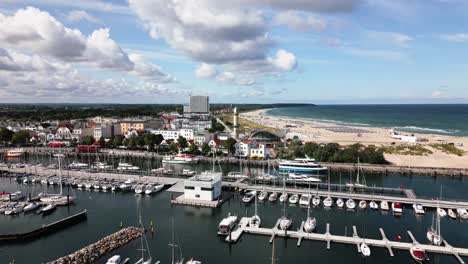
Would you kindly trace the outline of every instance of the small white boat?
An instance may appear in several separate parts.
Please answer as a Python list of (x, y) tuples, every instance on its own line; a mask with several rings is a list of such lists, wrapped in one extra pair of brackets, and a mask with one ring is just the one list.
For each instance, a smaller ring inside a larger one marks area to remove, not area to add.
[(268, 192), (266, 191), (262, 191), (258, 196), (258, 200), (263, 201), (268, 197)]
[(333, 204), (333, 199), (329, 196), (323, 200), (323, 203), (324, 207), (331, 207)]
[(188, 177), (196, 175), (196, 171), (185, 169), (183, 169), (179, 174), (180, 176), (184, 176)]
[(231, 230), (233, 229), (237, 222), (238, 218), (237, 216), (234, 216), (229, 213), (228, 216), (221, 221), (218, 226), (218, 235), (228, 235)]
[(254, 191), (250, 192), (248, 192), (243, 196), (242, 200), (244, 203), (248, 203), (252, 202), (252, 201), (256, 195), (256, 192)]
[(292, 219), (288, 216), (285, 215), (281, 217), (279, 223), (280, 229), (284, 231), (284, 230), (288, 230), (291, 227), (292, 223)]
[(258, 214), (257, 207), (257, 197), (255, 197), (255, 212), (254, 216), (252, 216), (249, 220), (249, 226), (252, 227), (256, 228), (260, 227), (261, 223), (261, 219)]
[(288, 193), (284, 192), (285, 193), (282, 193), (279, 199), (280, 202), (283, 203), (287, 201), (288, 199), (288, 195), (289, 197)]
[(119, 186), (119, 187), (121, 191), (127, 191), (131, 190), (131, 185), (127, 184), (128, 183), (124, 183)]
[(289, 199), (289, 203), (292, 204), (297, 204), (299, 199), (299, 196), (296, 194), (294, 194), (290, 196)]
[(310, 206), (308, 206), (307, 215), (306, 221), (304, 223), (303, 228), (305, 232), (310, 233), (314, 232), (316, 228), (317, 222), (315, 218), (310, 216)]
[(159, 184), (157, 185), (150, 185), (146, 186), (145, 190), (145, 194), (148, 195), (159, 192), (160, 191), (164, 188), (164, 185), (163, 184)]
[(113, 256), (107, 260), (106, 264), (120, 264), (122, 263), (122, 259), (121, 259), (120, 255), (115, 255)]
[(416, 214), (425, 214), (425, 212), (424, 207), (420, 204), (413, 204), (413, 208)]
[(449, 217), (453, 219), (456, 219), (457, 217), (457, 216), (456, 212), (452, 209), (449, 208), (447, 211)]
[(447, 216), (447, 212), (442, 208), (438, 208), (437, 211), (437, 212), (440, 217), (444, 217)]
[(311, 198), (309, 194), (304, 194), (302, 195), (301, 196), (299, 201), (299, 205), (305, 206), (309, 206), (310, 204)]
[(24, 207), (24, 211), (25, 213), (28, 212), (35, 210), (40, 206), (39, 204), (32, 202), (34, 203), (30, 203), (28, 204)]
[(54, 204), (48, 204), (48, 205), (44, 207), (41, 210), (40, 208), (40, 213), (48, 213), (54, 211), (56, 209), (56, 205)]
[(312, 199), (312, 203), (314, 206), (318, 206), (320, 204), (321, 200), (319, 196), (314, 196)]
[(275, 202), (278, 198), (278, 194), (277, 192), (273, 192), (269, 195), (268, 200), (271, 202)]
[(364, 242), (360, 244), (360, 250), (362, 255), (366, 257), (367, 257), (371, 255), (371, 251), (369, 246)]
[(397, 214), (401, 214), (403, 211), (401, 203), (397, 202), (393, 202), (392, 205), (392, 209), (393, 213)]
[(382, 201), (380, 204), (380, 208), (385, 211), (388, 211), (389, 210), (389, 206), (387, 201)]
[(355, 201), (353, 199), (349, 199), (346, 201), (346, 205), (348, 209), (354, 209), (356, 206)]
[(458, 216), (462, 219), (465, 220), (467, 220), (468, 218), (468, 213), (466, 209), (462, 208), (458, 208), (457, 211)]
[(140, 169), (140, 168), (129, 163), (119, 163), (117, 169), (117, 170), (124, 171), (135, 171)]
[(4, 214), (7, 215), (12, 215), (20, 213), (24, 210), (24, 206), (19, 204), (17, 204), (12, 207), (4, 211)]
[(134, 192), (137, 194), (142, 194), (144, 192), (145, 186), (143, 185), (138, 185), (137, 187), (136, 185)]
[(425, 251), (420, 245), (413, 245), (410, 249), (410, 253), (412, 258), (418, 263), (422, 263), (428, 260), (429, 260)]
[(185, 263), (188, 264), (202, 264), (202, 262), (200, 261), (195, 260), (191, 259)]
[(365, 200), (361, 200), (359, 203), (359, 208), (364, 209), (368, 208), (367, 207), (367, 202)]
[(339, 198), (338, 198), (336, 202), (337, 207), (342, 208), (344, 207), (344, 203), (343, 199)]

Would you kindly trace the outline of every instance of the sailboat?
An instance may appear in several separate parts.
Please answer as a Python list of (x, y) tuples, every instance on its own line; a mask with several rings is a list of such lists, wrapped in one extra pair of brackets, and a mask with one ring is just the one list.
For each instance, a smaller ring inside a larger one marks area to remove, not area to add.
[(288, 216), (286, 214), (286, 204), (284, 204), (283, 215), (280, 219), (279, 222), (279, 226), (281, 230), (286, 230), (290, 228), (292, 224), (292, 219)]
[(285, 203), (288, 199), (288, 195), (289, 196), (285, 189), (285, 183), (286, 181), (284, 177), (283, 180), (283, 191), (279, 198), (279, 200), (281, 203)]
[(72, 203), (75, 199), (75, 197), (70, 195), (64, 196), (63, 193), (63, 189), (62, 185), (63, 185), (62, 181), (61, 164), (61, 158), (65, 156), (61, 154), (59, 154), (53, 155), (58, 158), (59, 168), (59, 177), (60, 193), (58, 194), (45, 194), (45, 196), (41, 198), (40, 197), (41, 202), (46, 203), (60, 205), (66, 205)]
[(257, 196), (255, 196), (255, 212), (254, 216), (251, 217), (249, 221), (249, 225), (250, 227), (254, 227), (256, 228), (260, 227), (261, 221), (261, 219), (258, 214), (257, 207)]
[[(148, 240), (147, 242), (146, 235), (144, 234), (142, 234), (141, 239), (141, 249), (139, 249), (141, 252), (141, 258), (134, 264), (151, 264), (152, 262), (152, 257), (150, 252), (149, 249)], [(141, 219), (141, 215), (139, 220), (140, 224), (140, 227), (143, 228), (142, 220)], [(147, 252), (147, 257), (145, 260), (145, 252)], [(146, 242), (146, 250), (145, 247), (144, 242)]]
[(310, 204), (308, 207), (307, 214), (307, 218), (305, 222), (303, 227), (305, 232), (310, 233), (311, 233), (315, 230), (317, 223), (316, 219), (310, 216)]
[(347, 187), (366, 187), (365, 180), (364, 180), (362, 184), (360, 181), (360, 171), (361, 173), (360, 162), (359, 158), (358, 156), (357, 169), (356, 181), (354, 182), (351, 181), (347, 183), (346, 184)]
[[(174, 227), (174, 220), (172, 220), (172, 242), (168, 245), (172, 248), (171, 253), (171, 264), (184, 264), (184, 259), (182, 255), (182, 251), (179, 245), (175, 244)], [(192, 257), (190, 260), (185, 263), (186, 264), (201, 264), (202, 262), (195, 260)], [(179, 247), (179, 253), (180, 255), (178, 259), (176, 259), (175, 252), (175, 248), (178, 247)]]
[(371, 255), (371, 251), (369, 246), (365, 243), (364, 242), (360, 244), (360, 246), (361, 254), (366, 257), (370, 256)]
[(324, 199), (323, 203), (324, 207), (331, 207), (333, 204), (333, 200), (330, 196), (330, 172), (328, 169), (328, 196)]
[(443, 239), (441, 235), (440, 226), (440, 216), (437, 212), (435, 218), (433, 214), (432, 223), (432, 224), (430, 228), (428, 230), (426, 234), (428, 240), (433, 244), (439, 246), (442, 244)]

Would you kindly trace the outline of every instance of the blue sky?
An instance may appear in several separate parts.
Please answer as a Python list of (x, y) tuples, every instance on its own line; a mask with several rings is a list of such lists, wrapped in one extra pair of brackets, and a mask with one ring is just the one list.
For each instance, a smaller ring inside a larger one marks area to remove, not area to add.
[(190, 94), (209, 94), (212, 102), (235, 102), (374, 103), (468, 103), (467, 75), (468, 71), (468, 2), (461, 0), (289, 0), (234, 0), (224, 3), (214, 0), (129, 0), (113, 1), (5, 0), (0, 3), (0, 102), (90, 102), (123, 103), (184, 103)]

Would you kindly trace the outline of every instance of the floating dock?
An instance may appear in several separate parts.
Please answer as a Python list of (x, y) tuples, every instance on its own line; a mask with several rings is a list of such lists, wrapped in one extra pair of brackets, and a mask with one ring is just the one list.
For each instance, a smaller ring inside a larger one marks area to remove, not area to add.
[(387, 238), (383, 229), (379, 229), (383, 239), (373, 239), (360, 237), (357, 232), (357, 228), (353, 225), (353, 236), (348, 236), (332, 235), (330, 232), (330, 224), (326, 223), (326, 232), (322, 234), (318, 233), (307, 233), (303, 231), (303, 223), (298, 231), (282, 230), (278, 229), (279, 219), (273, 228), (256, 228), (248, 226), (249, 217), (243, 217), (234, 231), (226, 237), (226, 242), (237, 242), (243, 233), (250, 234), (261, 235), (270, 237), (270, 244), (277, 237), (284, 237), (297, 239), (297, 246), (301, 245), (302, 240), (310, 240), (326, 242), (326, 246), (328, 250), (331, 249), (331, 243), (337, 243), (353, 245), (357, 245), (357, 250), (360, 254), (360, 244), (365, 243), (369, 246), (385, 248), (388, 250), (390, 256), (394, 256), (393, 249), (404, 250), (410, 250), (415, 244), (419, 245), (427, 252), (440, 254), (453, 255), (459, 262), (463, 264), (465, 263), (461, 257), (462, 256), (468, 256), (468, 248), (459, 248), (451, 246), (448, 242), (444, 240), (444, 245), (440, 246), (421, 244), (416, 240), (411, 232), (406, 231), (413, 242), (411, 243), (407, 242), (391, 241)]

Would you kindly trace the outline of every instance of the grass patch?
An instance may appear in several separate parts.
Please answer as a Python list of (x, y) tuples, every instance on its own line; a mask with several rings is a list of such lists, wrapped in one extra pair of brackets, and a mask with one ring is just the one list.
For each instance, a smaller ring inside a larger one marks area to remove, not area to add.
[(441, 151), (448, 154), (451, 154), (459, 156), (463, 156), (465, 153), (466, 152), (461, 149), (460, 149), (453, 145), (449, 144), (431, 144), (430, 146), (433, 148)]
[[(254, 129), (265, 130), (273, 133), (279, 131), (279, 130), (272, 127), (262, 125), (251, 121), (241, 117), (239, 117), (239, 131), (240, 133), (247, 132), (245, 131), (250, 132)], [(233, 124), (233, 115), (231, 114), (222, 114), (224, 115), (220, 115), (220, 118), (225, 121), (231, 121)]]
[(418, 156), (425, 156), (429, 155), (433, 153), (431, 150), (426, 148), (419, 144), (415, 144), (417, 145), (407, 145), (389, 146), (385, 146), (381, 148), (386, 154), (411, 155)]

